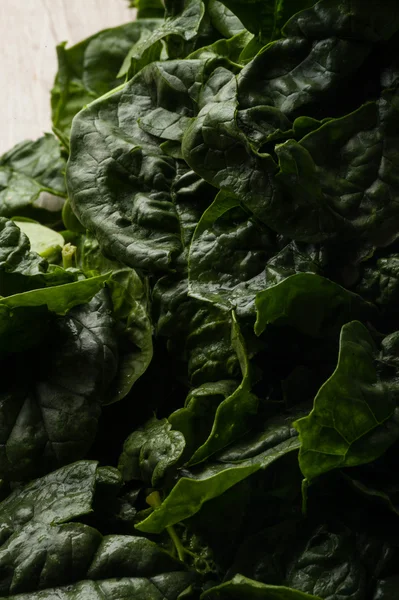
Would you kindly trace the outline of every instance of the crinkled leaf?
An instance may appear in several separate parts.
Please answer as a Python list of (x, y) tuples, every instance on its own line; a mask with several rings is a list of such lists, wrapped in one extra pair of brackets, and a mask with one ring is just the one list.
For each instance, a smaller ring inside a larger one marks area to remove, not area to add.
[[(174, 600), (194, 579), (193, 574), (185, 571), (183, 565), (147, 538), (122, 535), (108, 535), (103, 537), (100, 532), (75, 520), (95, 510), (95, 497), (101, 493), (104, 468), (98, 469), (97, 463), (90, 461), (80, 461), (63, 468), (31, 483), (11, 494), (0, 506), (1, 539), (0, 556), (1, 573), (0, 580), (0, 593), (7, 594), (27, 593), (26, 597), (61, 597), (64, 592), (66, 598), (81, 597), (78, 592), (93, 592), (109, 589), (126, 578), (126, 583), (115, 589), (141, 593), (142, 598), (159, 598), (162, 589)], [(64, 586), (72, 584), (70, 588), (51, 589), (55, 586)], [(117, 594), (116, 598), (126, 597)]]
[(118, 72), (125, 57), (134, 43), (138, 41), (143, 31), (147, 35), (163, 21), (134, 22), (102, 31), (67, 49), (65, 42), (57, 47), (58, 69), (51, 95), (52, 119), (54, 128), (65, 136), (69, 135), (73, 117), (86, 105), (119, 85)]
[(209, 0), (207, 9), (213, 26), (220, 32), (220, 34), (226, 38), (230, 38), (238, 34), (244, 30), (244, 26), (243, 24), (232, 11), (227, 8), (226, 4), (218, 0)]
[[(158, 60), (161, 52), (161, 41), (171, 37), (177, 39), (178, 54), (182, 57), (186, 56), (190, 51), (194, 49), (191, 43), (196, 37), (200, 29), (201, 23), (205, 13), (205, 8), (204, 3), (200, 0), (185, 0), (177, 4), (172, 14), (167, 15), (166, 19), (149, 35), (143, 35), (141, 39), (135, 44), (126, 57), (120, 71), (120, 75), (128, 74), (133, 77), (144, 65), (154, 60)], [(176, 56), (170, 56), (170, 58), (176, 58)]]
[(392, 315), (396, 314), (399, 297), (399, 255), (395, 254), (390, 254), (387, 256), (373, 259), (364, 264), (359, 280), (356, 284), (355, 291), (363, 297), (374, 303), (380, 308), (384, 315)]
[[(326, 204), (345, 221), (344, 229), (350, 227), (376, 245), (384, 245), (397, 237), (396, 228), (397, 216), (395, 194), (397, 184), (395, 160), (395, 151), (397, 135), (398, 91), (386, 92), (377, 103), (367, 103), (353, 113), (339, 119), (330, 120), (314, 131), (305, 136), (298, 145), (295, 141), (287, 142), (278, 148), (281, 170), (277, 178), (292, 197), (298, 198), (298, 188), (307, 194), (307, 203), (311, 197), (314, 206)], [(359, 156), (363, 156), (363, 161), (359, 164)]]
[(175, 192), (174, 185), (180, 179), (181, 166), (172, 155), (164, 154), (160, 139), (179, 144), (187, 124), (196, 112), (203, 83), (218, 69), (219, 59), (209, 60), (194, 60), (157, 62), (147, 66), (141, 71), (118, 92), (96, 101), (76, 116), (71, 136), (71, 152), (67, 172), (71, 206), (79, 221), (95, 235), (105, 253), (130, 266), (158, 272), (171, 269), (181, 250), (181, 233), (179, 220), (173, 201)]
[[(0, 414), (0, 475), (2, 479), (28, 479), (49, 469), (80, 458), (87, 452), (93, 442), (107, 389), (117, 372), (118, 363), (115, 325), (111, 313), (112, 306), (104, 290), (87, 303), (74, 308), (64, 317), (54, 317), (46, 327), (46, 314), (40, 316), (41, 337), (37, 339), (38, 346), (24, 358), (24, 346), (18, 348), (19, 352), (3, 358), (4, 377), (1, 391)], [(16, 317), (12, 319), (4, 313), (7, 329), (1, 332), (0, 343), (18, 333), (18, 310), (14, 310)], [(29, 328), (29, 319), (38, 317), (25, 307), (23, 315), (25, 327)], [(21, 359), (24, 365), (24, 377), (20, 376)]]
[[(385, 244), (396, 235), (395, 171), (395, 155), (391, 149), (396, 141), (396, 93), (388, 90), (377, 103), (371, 102), (345, 117), (329, 120), (298, 143), (291, 139), (275, 147), (279, 168), (271, 152), (270, 143), (292, 137), (286, 127), (296, 116), (315, 111), (315, 107), (323, 106), (326, 112), (319, 117), (331, 117), (330, 99), (343, 93), (343, 86), (355, 85), (353, 77), (370, 54), (373, 42), (388, 38), (397, 27), (397, 9), (394, 20), (376, 18), (375, 9), (358, 4), (350, 12), (351, 20), (340, 19), (332, 20), (330, 12), (321, 10), (325, 2), (320, 2), (320, 11), (310, 12), (308, 20), (301, 20), (300, 13), (290, 21), (286, 29), (287, 38), (268, 45), (241, 71), (236, 80), (230, 81), (202, 110), (184, 134), (182, 149), (185, 160), (202, 177), (216, 186), (233, 194), (262, 221), (277, 231), (300, 241), (319, 242), (343, 234), (350, 238), (357, 230), (360, 235), (372, 235), (376, 244)], [(366, 152), (370, 155), (359, 170), (355, 159)], [(251, 132), (257, 130), (261, 137), (255, 141)], [(381, 210), (373, 212), (375, 197)], [(320, 64), (328, 65), (328, 71), (320, 71)], [(360, 97), (354, 104), (354, 109), (363, 101)], [(248, 130), (247, 119), (251, 116), (251, 125)], [(361, 90), (360, 81), (355, 88)], [(368, 169), (369, 159), (373, 167)]]
[(172, 187), (172, 195), (179, 221), (182, 241), (182, 245), (185, 250), (189, 248), (195, 229), (203, 213), (215, 198), (216, 190), (185, 165), (179, 163), (176, 177)]
[(109, 403), (122, 399), (146, 370), (152, 359), (153, 354), (152, 331), (152, 324), (149, 312), (148, 286), (146, 280), (142, 281), (134, 269), (129, 268), (120, 263), (105, 258), (100, 251), (97, 241), (88, 234), (80, 240), (78, 251), (78, 260), (84, 272), (89, 275), (95, 272), (110, 274), (107, 284), (110, 290), (113, 307), (113, 316), (120, 323), (118, 340), (120, 359), (118, 373), (109, 392)]
[(346, 527), (335, 527), (321, 526), (312, 531), (306, 544), (300, 543), (293, 559), (287, 568), (286, 579), (287, 585), (305, 592), (329, 599), (339, 594), (341, 590), (345, 590), (345, 597), (349, 600), (355, 600), (365, 597), (368, 581), (368, 575), (360, 550), (358, 537)]
[(139, 127), (138, 120), (147, 113), (149, 91), (142, 71), (118, 93), (92, 104), (75, 118), (71, 136), (71, 153), (68, 168), (68, 186), (72, 207), (80, 222), (94, 233), (104, 251), (129, 266), (158, 270), (167, 270), (173, 258), (180, 250), (179, 229), (176, 213), (170, 198), (170, 187), (175, 176), (175, 161), (162, 154), (152, 138)]
[(155, 326), (157, 334), (169, 338), (170, 348), (178, 359), (186, 361), (188, 365), (188, 377), (192, 386), (198, 386), (204, 383), (213, 382), (225, 379), (234, 379), (238, 377), (240, 368), (238, 363), (237, 356), (231, 344), (231, 331), (232, 325), (231, 314), (207, 303), (203, 303), (189, 297), (187, 293), (188, 289), (187, 278), (180, 276), (176, 277), (169, 276), (159, 279), (153, 291), (153, 302), (155, 317)]
[(22, 216), (34, 218), (39, 218), (43, 221), (50, 222), (56, 220), (63, 201), (58, 198), (52, 198), (46, 208), (42, 207), (41, 201), (45, 194), (62, 198), (66, 197), (65, 176), (66, 161), (62, 155), (59, 142), (52, 134), (46, 134), (34, 142), (30, 141), (21, 142), (12, 149), (0, 157), (0, 215), (4, 217)]
[(314, 0), (273, 0), (221, 0), (232, 12), (236, 14), (250, 32), (260, 37), (264, 44), (280, 38), (282, 29), (285, 24), (292, 15), (316, 4)]
[(30, 483), (21, 489), (17, 489), (0, 504), (0, 518), (2, 522), (2, 541), (10, 537), (15, 531), (19, 531), (26, 523), (37, 522), (48, 524), (61, 524), (90, 512), (95, 488), (97, 465), (96, 461), (81, 461), (62, 468)]
[(125, 481), (140, 480), (154, 487), (160, 487), (167, 471), (179, 460), (183, 452), (185, 445), (184, 437), (179, 431), (173, 430), (167, 419), (160, 420), (153, 418), (142, 427), (134, 431), (125, 441), (123, 451), (119, 460), (119, 468)]
[(254, 301), (256, 294), (266, 287), (266, 277), (265, 266), (268, 259), (276, 250), (276, 235), (249, 216), (241, 207), (239, 201), (224, 192), (220, 192), (213, 203), (204, 213), (196, 228), (190, 247), (189, 258), (189, 295), (202, 300), (209, 301), (226, 309), (236, 308), (238, 313), (254, 311)]
[(187, 572), (158, 575), (148, 579), (138, 578), (113, 578), (103, 581), (83, 581), (69, 586), (50, 589), (33, 593), (8, 596), (12, 600), (54, 600), (55, 597), (59, 600), (102, 600), (106, 598), (110, 600), (129, 600), (133, 598), (140, 600), (162, 600), (166, 597), (171, 600), (178, 600), (182, 598), (190, 598), (191, 593), (190, 589), (193, 581), (193, 575)]

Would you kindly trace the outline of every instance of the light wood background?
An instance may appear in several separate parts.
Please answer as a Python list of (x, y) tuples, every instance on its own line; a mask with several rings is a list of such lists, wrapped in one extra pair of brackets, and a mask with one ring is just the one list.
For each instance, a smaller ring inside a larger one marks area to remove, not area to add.
[(45, 131), (51, 131), (49, 90), (51, 89), (57, 67), (55, 46), (62, 41), (68, 41), (72, 45), (101, 29), (115, 26), (132, 20), (134, 13), (128, 6), (127, 0), (0, 0), (0, 154), (11, 148), (14, 144), (25, 139), (36, 139)]

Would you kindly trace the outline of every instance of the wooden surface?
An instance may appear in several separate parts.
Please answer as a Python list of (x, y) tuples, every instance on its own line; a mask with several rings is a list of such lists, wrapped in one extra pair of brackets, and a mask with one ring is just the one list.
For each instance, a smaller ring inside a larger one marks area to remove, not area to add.
[(45, 131), (51, 131), (49, 95), (57, 68), (55, 46), (62, 41), (67, 41), (71, 45), (100, 30), (127, 22), (132, 19), (133, 11), (129, 10), (127, 0), (0, 0), (0, 121), (1, 125), (0, 146), (0, 154), (9, 149), (16, 143), (24, 139), (36, 139)]

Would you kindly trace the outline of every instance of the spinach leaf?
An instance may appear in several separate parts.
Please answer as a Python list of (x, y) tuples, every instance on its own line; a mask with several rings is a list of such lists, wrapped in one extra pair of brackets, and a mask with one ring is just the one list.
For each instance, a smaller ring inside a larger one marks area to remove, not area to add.
[[(51, 222), (56, 220), (66, 194), (66, 189), (64, 179), (66, 163), (59, 144), (55, 137), (49, 133), (34, 142), (28, 141), (19, 143), (12, 149), (0, 157), (0, 216), (5, 217), (24, 216), (22, 217), (38, 218), (45, 222)], [(45, 194), (58, 197), (53, 199), (51, 204), (47, 203), (49, 210), (41, 205)]]
[(205, 12), (205, 8), (204, 3), (200, 0), (186, 0), (175, 4), (170, 11), (166, 10), (166, 19), (149, 35), (143, 35), (139, 41), (132, 47), (121, 68), (119, 75), (126, 75), (133, 76), (144, 66), (155, 60), (159, 60), (162, 49), (162, 41), (165, 40), (171, 42), (168, 47), (169, 53), (169, 58), (185, 57), (194, 47), (195, 40), (200, 30), (200, 28)]
[[(2, 479), (12, 480), (29, 479), (53, 468), (84, 456), (94, 441), (102, 404), (106, 398), (106, 391), (116, 374), (118, 365), (116, 334), (112, 313), (112, 305), (107, 293), (103, 291), (96, 295), (92, 300), (70, 310), (66, 316), (49, 319), (45, 312), (38, 323), (42, 331), (39, 345), (31, 352), (25, 350), (26, 343), (21, 335), (12, 341), (20, 344), (13, 353), (3, 358), (2, 363), (5, 374), (1, 390), (0, 413), (1, 444), (0, 449), (0, 472)], [(9, 347), (7, 340), (18, 334), (19, 321), (17, 309), (13, 320), (4, 312), (2, 316), (6, 326), (0, 333), (0, 343), (3, 348)], [(30, 312), (22, 313), (23, 325), (28, 328), (30, 319), (38, 319), (37, 314)], [(21, 361), (25, 364), (24, 378), (19, 377)], [(47, 288), (52, 291), (60, 288)]]
[(254, 329), (259, 336), (270, 323), (282, 323), (292, 325), (304, 333), (313, 336), (331, 337), (337, 334), (342, 326), (353, 318), (366, 319), (373, 313), (373, 307), (369, 305), (359, 296), (348, 291), (327, 279), (314, 273), (298, 273), (290, 276), (256, 295), (257, 320)]
[(337, 367), (330, 379), (321, 387), (315, 399), (312, 412), (295, 423), (299, 432), (301, 443), (299, 459), (301, 469), (305, 477), (310, 480), (332, 469), (348, 466), (354, 466), (375, 460), (397, 440), (399, 435), (397, 402), (398, 392), (395, 377), (388, 377), (384, 370), (385, 357), (384, 349), (379, 353), (368, 331), (361, 323), (354, 321), (343, 326), (340, 338), (340, 350)]
[(134, 384), (146, 370), (153, 358), (152, 324), (149, 312), (148, 283), (144, 278), (143, 282), (136, 270), (126, 267), (122, 264), (104, 257), (100, 251), (98, 243), (91, 235), (87, 234), (79, 240), (77, 260), (83, 271), (90, 277), (95, 273), (100, 273), (107, 277), (107, 283), (111, 296), (113, 308), (113, 317), (118, 323), (118, 341), (120, 361), (119, 370), (110, 390), (108, 403), (118, 401), (128, 394)]
[(248, 579), (238, 574), (231, 580), (211, 589), (203, 594), (201, 598), (204, 600), (208, 599), (211, 600), (239, 600), (243, 599), (254, 600), (321, 600), (316, 596), (300, 592), (291, 588), (268, 585), (262, 584), (256, 581)]
[(212, 305), (202, 303), (188, 296), (188, 283), (186, 277), (162, 277), (154, 288), (153, 296), (156, 319), (156, 329), (158, 336), (167, 337), (170, 350), (174, 352), (177, 359), (187, 363), (187, 374), (190, 383), (195, 386), (224, 379), (234, 379), (238, 376), (240, 368), (236, 353), (231, 343), (232, 321), (231, 313), (223, 311)]
[(279, 418), (267, 422), (262, 430), (258, 433), (249, 434), (226, 450), (215, 456), (215, 460), (190, 472), (186, 469), (183, 475), (160, 506), (153, 511), (148, 517), (136, 526), (139, 530), (154, 533), (159, 533), (165, 528), (190, 517), (199, 511), (204, 503), (223, 494), (228, 489), (247, 478), (261, 469), (265, 469), (275, 461), (299, 448), (299, 442), (289, 420)]
[(158, 420), (154, 418), (143, 427), (133, 432), (125, 442), (124, 449), (119, 461), (119, 468), (125, 481), (140, 480), (145, 482), (153, 487), (157, 487), (161, 484), (167, 470), (180, 459), (185, 445), (184, 439), (181, 433), (172, 429), (167, 420)]
[(130, 0), (136, 21), (100, 32), (70, 48), (58, 47), (59, 69), (52, 92), (53, 132), (34, 142), (22, 142), (0, 160), (0, 596), (22, 600), (93, 598), (171, 600), (195, 599), (396, 600), (399, 579), (398, 412), (399, 325), (398, 310), (398, 87), (399, 9), (396, 0), (222, 0)]
[(139, 23), (135, 22), (99, 32), (76, 45), (70, 48), (66, 48), (66, 43), (62, 43), (57, 47), (58, 69), (51, 95), (52, 120), (54, 129), (62, 138), (69, 137), (73, 117), (87, 104), (118, 86), (122, 82), (117, 78), (118, 71), (131, 48), (140, 38), (143, 32), (147, 35), (162, 22), (157, 20), (149, 20)]
[(253, 310), (255, 294), (266, 287), (266, 279), (265, 264), (276, 248), (276, 241), (274, 233), (261, 226), (242, 209), (237, 199), (220, 191), (214, 202), (203, 214), (197, 226), (190, 246), (189, 263), (189, 294), (199, 299), (212, 302), (224, 308), (235, 308), (239, 314)]
[(260, 37), (264, 44), (280, 38), (282, 28), (292, 15), (305, 9), (315, 4), (314, 0), (300, 0), (300, 2), (289, 0), (275, 0), (271, 1), (255, 0), (221, 0), (233, 13), (235, 13), (249, 31)]
[(162, 0), (131, 0), (130, 6), (137, 8), (137, 19), (150, 18), (163, 18), (165, 11), (164, 5)]
[(214, 414), (214, 421), (208, 437), (195, 451), (188, 462), (188, 465), (194, 465), (205, 460), (237, 439), (250, 429), (250, 423), (257, 411), (258, 400), (255, 395), (251, 393), (251, 379), (249, 362), (243, 338), (236, 319), (233, 313), (231, 344), (236, 352), (242, 373), (243, 379), (239, 386), (218, 405)]
[(0, 579), (0, 591), (12, 597), (55, 597), (73, 598), (78, 594), (95, 594), (115, 589), (116, 593), (138, 593), (149, 598), (159, 598), (160, 588), (172, 586), (176, 592), (168, 597), (174, 599), (193, 582), (193, 575), (183, 569), (180, 563), (152, 542), (142, 537), (118, 535), (105, 535), (79, 521), (95, 507), (96, 496), (101, 493), (102, 468), (92, 461), (81, 461), (67, 466), (29, 484), (13, 493), (0, 505), (1, 537), (0, 561), (3, 574)]
[(207, 7), (211, 20), (212, 24), (220, 33), (220, 34), (226, 38), (232, 37), (244, 30), (244, 26), (234, 13), (230, 11), (224, 3), (218, 0), (209, 0), (208, 7)]
[[(179, 229), (175, 210), (170, 198), (170, 187), (175, 176), (174, 161), (161, 153), (160, 149), (136, 122), (145, 112), (146, 102), (146, 88), (144, 80), (142, 92), (132, 87), (133, 97), (130, 92), (130, 83), (120, 92), (102, 101), (94, 102), (75, 118), (71, 138), (71, 150), (68, 173), (68, 186), (72, 207), (81, 223), (95, 234), (103, 251), (130, 266), (149, 269), (167, 270), (174, 256), (180, 251)], [(103, 158), (108, 155), (108, 146), (112, 138), (114, 160), (104, 162)], [(121, 111), (119, 125), (115, 127), (114, 110)], [(123, 108), (125, 101), (135, 114), (133, 118)], [(93, 166), (89, 173), (83, 166), (86, 160)], [(128, 136), (122, 132), (126, 128), (130, 132)], [(86, 145), (90, 139), (90, 147)]]

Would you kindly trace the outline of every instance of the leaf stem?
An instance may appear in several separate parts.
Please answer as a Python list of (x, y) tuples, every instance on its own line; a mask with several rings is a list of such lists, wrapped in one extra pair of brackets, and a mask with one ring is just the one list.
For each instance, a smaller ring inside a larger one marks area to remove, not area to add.
[[(170, 537), (173, 543), (178, 555), (180, 561), (185, 563), (185, 555), (189, 555), (195, 557), (195, 554), (185, 548), (182, 544), (175, 530), (174, 526), (167, 526), (166, 530)], [(160, 495), (158, 491), (154, 491), (146, 498), (146, 502), (155, 509), (159, 507), (162, 503)]]
[(76, 246), (75, 246), (70, 243), (68, 243), (63, 246), (62, 251), (62, 259), (63, 267), (64, 269), (71, 268), (74, 266), (76, 250), (77, 250)]

